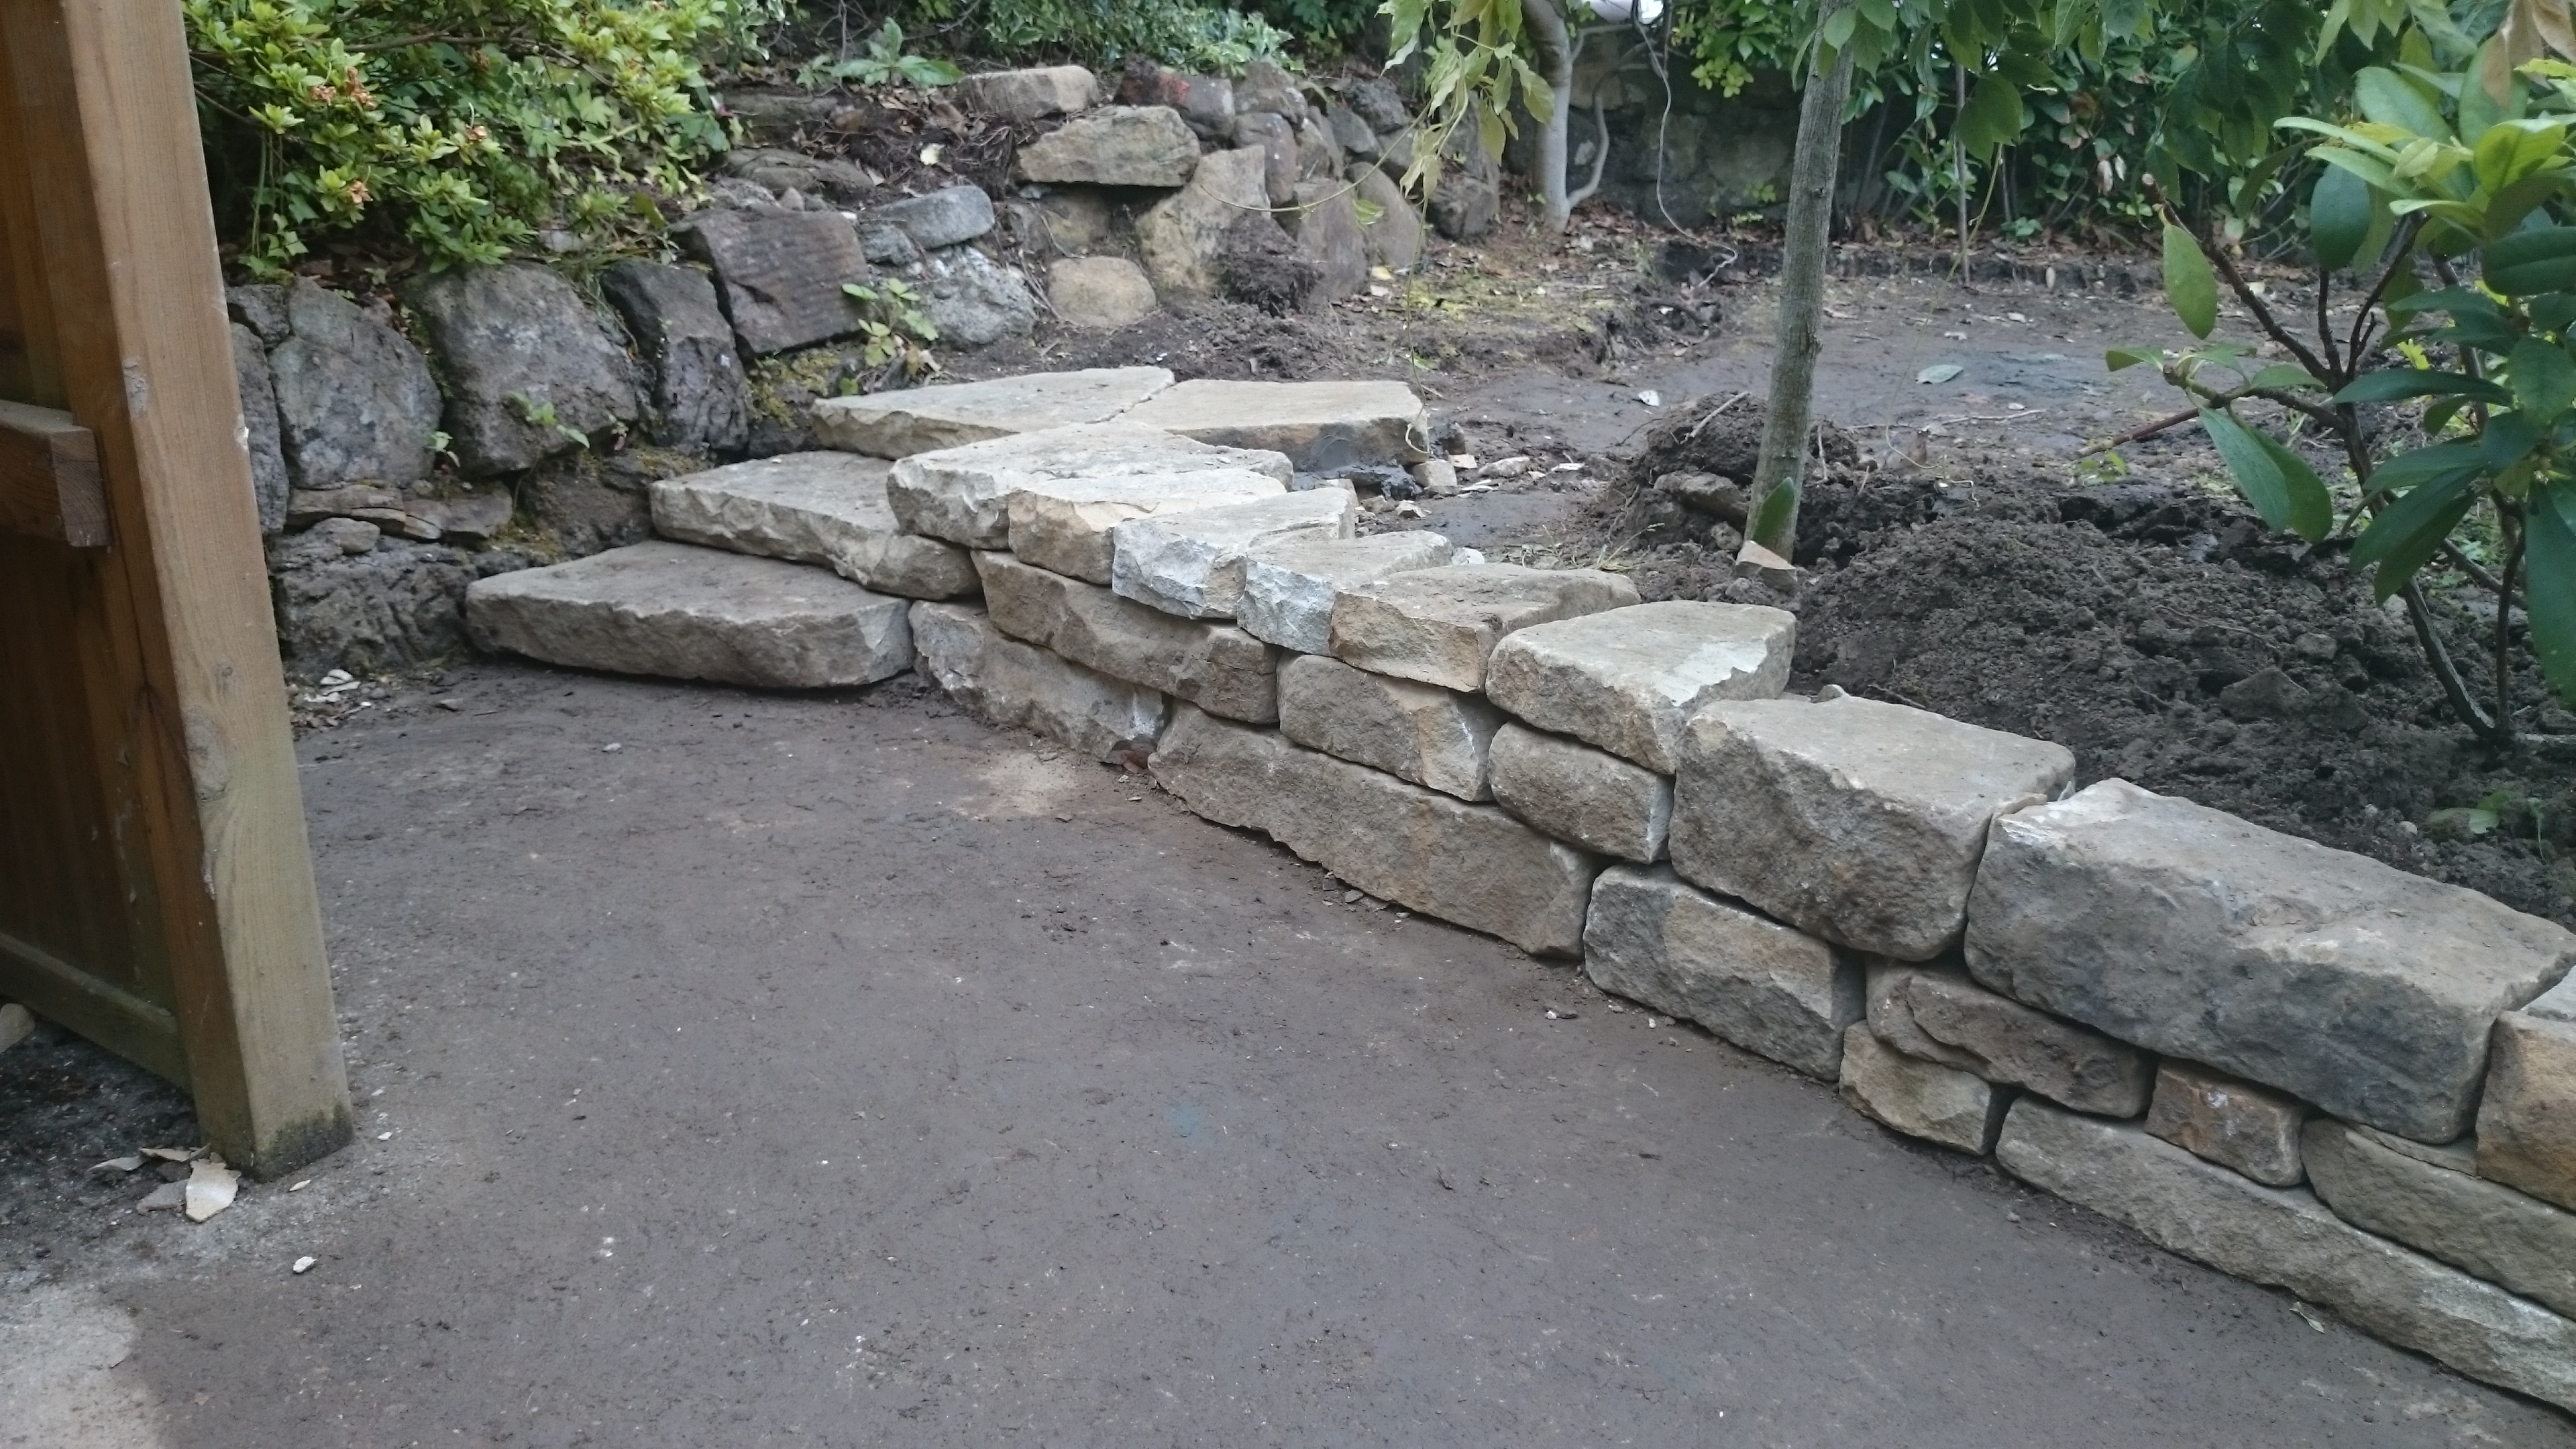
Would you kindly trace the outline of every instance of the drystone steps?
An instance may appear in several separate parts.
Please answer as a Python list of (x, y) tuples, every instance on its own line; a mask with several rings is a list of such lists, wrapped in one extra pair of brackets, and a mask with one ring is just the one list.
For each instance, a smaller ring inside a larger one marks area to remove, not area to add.
[(654, 529), (667, 539), (787, 561), (825, 566), (868, 589), (915, 598), (944, 599), (974, 594), (981, 588), (968, 551), (902, 529), (886, 496), (891, 463), (854, 454), (827, 451), (790, 454), (726, 466), (655, 483), (650, 494)]

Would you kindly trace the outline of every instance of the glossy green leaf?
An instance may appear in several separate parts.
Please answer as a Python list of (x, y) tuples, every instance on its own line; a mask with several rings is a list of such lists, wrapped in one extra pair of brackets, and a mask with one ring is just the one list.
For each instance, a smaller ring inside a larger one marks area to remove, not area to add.
[(2500, 473), (2523, 460), (2540, 444), (2545, 434), (2535, 419), (2518, 412), (2491, 413), (2479, 437), (2482, 458), (2487, 470)]
[(2105, 355), (2106, 369), (2114, 372), (2138, 365), (2161, 366), (2162, 353), (2156, 349), (2119, 347), (2108, 349)]
[(2304, 369), (2290, 364), (2274, 363), (2259, 369), (2248, 381), (2248, 385), (2258, 389), (2284, 392), (2318, 388), (2323, 385)]
[(2438, 550), (2475, 500), (2469, 486), (2475, 473), (2455, 473), (2432, 479), (2411, 489), (2373, 519), (2355, 544), (2350, 558), (2353, 567), (2373, 569), (2373, 589), (2381, 601), (2397, 593)]
[(2483, 469), (2479, 445), (2475, 440), (2457, 440), (2397, 455), (2378, 464), (2369, 477), (2368, 491), (2373, 494), (2392, 491), (2403, 492), (2428, 482), (2455, 475), (2467, 477)]
[(2209, 261), (2191, 234), (2181, 227), (2168, 222), (2163, 229), (2162, 271), (2168, 301), (2183, 324), (2195, 337), (2206, 339), (2215, 327), (2217, 308), (2216, 280)]
[(2450, 372), (2400, 367), (2365, 374), (2337, 393), (2332, 400), (2338, 403), (2372, 403), (2431, 396), (2456, 396), (2498, 404), (2510, 403), (2511, 395), (2490, 380)]
[(2403, 129), (2416, 136), (2440, 140), (2450, 140), (2451, 133), (2433, 97), (2421, 85), (2384, 68), (2368, 67), (2355, 74), (2353, 84), (2355, 104), (2370, 121)]
[(2576, 701), (2576, 520), (2569, 515), (2576, 502), (2564, 480), (2535, 489), (2526, 511), (2525, 538), (2526, 579), (2524, 605), (2530, 626), (2530, 641), (2547, 677), (2562, 699)]
[(2330, 494), (2312, 469), (2291, 450), (2262, 433), (2245, 427), (2227, 412), (2202, 410), (2201, 422), (2245, 497), (2269, 526), (2316, 542), (2332, 528), (2333, 510)]
[(2552, 121), (2506, 121), (2490, 127), (2475, 147), (2473, 166), (2479, 184), (2492, 194), (2548, 166), (2563, 154), (2566, 134), (2564, 127)]
[(2311, 192), (2310, 219), (2312, 243), (2319, 265), (2329, 271), (2344, 269), (2352, 264), (2374, 217), (2370, 186), (2354, 173), (2339, 167), (2325, 167)]
[(2536, 338), (2524, 338), (2512, 347), (2508, 360), (2508, 379), (2517, 409), (2532, 416), (2536, 424), (2545, 428), (2554, 425), (2576, 398), (2576, 364), (2562, 347)]
[(2026, 120), (2019, 86), (2005, 76), (1990, 73), (1978, 82), (1955, 120), (1954, 135), (1970, 155), (1986, 156), (2011, 143), (2020, 133)]

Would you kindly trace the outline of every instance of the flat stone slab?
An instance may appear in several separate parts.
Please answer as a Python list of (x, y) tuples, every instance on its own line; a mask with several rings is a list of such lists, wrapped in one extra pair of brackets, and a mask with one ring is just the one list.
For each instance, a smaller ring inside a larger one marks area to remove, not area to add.
[(812, 407), (816, 437), (830, 448), (896, 459), (1015, 434), (1111, 419), (1172, 385), (1173, 374), (1159, 367), (1126, 367), (1032, 374), (820, 400)]
[(998, 727), (1028, 729), (1097, 759), (1142, 767), (1169, 719), (1169, 703), (1161, 693), (1111, 678), (1001, 634), (978, 606), (924, 602), (912, 605), (910, 619), (921, 675), (939, 686), (971, 714)]
[(1166, 732), (1150, 766), (1158, 782), (1207, 819), (1266, 832), (1285, 847), (1369, 894), (1502, 939), (1534, 955), (1570, 956), (1581, 950), (1585, 908), (1596, 867), (1582, 852), (1549, 840), (1492, 807), (1469, 804), (1379, 772), (1294, 745), (1275, 731), (1248, 728), (1185, 708)]
[(794, 562), (824, 565), (866, 588), (907, 597), (937, 599), (971, 595), (981, 588), (969, 554), (959, 547), (902, 530), (887, 499), (889, 463), (842, 452), (809, 452), (760, 459), (657, 482), (650, 492), (655, 531), (672, 540)]
[[(976, 548), (1010, 547), (1010, 501), (1014, 492), (1068, 480), (1089, 480), (1111, 497), (1123, 488), (1141, 498), (1151, 497), (1153, 485), (1117, 481), (1203, 474), (1198, 489), (1250, 487), (1237, 473), (1259, 473), (1275, 480), (1283, 492), (1294, 470), (1278, 453), (1220, 448), (1129, 423), (1114, 421), (1049, 428), (918, 453), (899, 459), (890, 477), (889, 498), (899, 521), (910, 530)], [(1096, 546), (1106, 568), (1106, 538)]]
[(743, 347), (753, 354), (767, 354), (807, 345), (858, 330), (863, 315), (843, 289), (846, 283), (867, 281), (872, 275), (854, 228), (836, 212), (747, 211), (716, 207), (699, 213), (674, 230), (686, 248), (711, 266), (724, 311)]
[(1504, 717), (1481, 697), (1372, 674), (1324, 656), (1302, 655), (1286, 659), (1279, 671), (1279, 722), (1282, 733), (1293, 742), (1468, 801), (1488, 800), (1488, 751)]
[(1498, 644), (1488, 665), (1487, 693), (1495, 703), (1530, 725), (1586, 741), (1667, 776), (1678, 770), (1683, 726), (1701, 707), (1718, 700), (1776, 699), (1788, 681), (1795, 640), (1795, 616), (1782, 609), (1719, 603), (1663, 600), (1523, 628)]
[(1825, 943), (1698, 891), (1660, 867), (1612, 866), (1596, 880), (1584, 933), (1584, 971), (1600, 988), (1699, 1024), (1730, 1043), (1826, 1081), (1837, 1080), (1842, 1068), (1844, 1031), (1863, 1015), (1861, 969)]
[(1004, 633), (1121, 680), (1176, 696), (1214, 714), (1266, 725), (1278, 715), (1275, 650), (1230, 626), (1181, 619), (1116, 596), (1108, 590), (1043, 570), (1005, 554), (987, 552), (975, 555), (993, 625)]
[(2145, 1048), (2204, 1064), (2291, 1093), (2335, 1115), (2427, 1142), (2447, 1142), (2470, 1129), (2494, 1021), (2557, 982), (2576, 958), (2576, 934), (2489, 898), (2109, 779), (2062, 801), (1999, 819), (1978, 874), (1966, 945), (1969, 969), (1986, 986)]
[(1491, 786), (1496, 802), (1516, 817), (1547, 834), (1593, 851), (1641, 864), (1654, 862), (1664, 854), (1672, 809), (1672, 784), (1668, 778), (1583, 743), (1508, 723), (1495, 735), (1489, 759)]
[(2003, 1167), (2021, 1179), (2126, 1224), (2172, 1252), (2261, 1284), (2283, 1287), (2385, 1340), (2426, 1354), (2469, 1376), (2576, 1410), (2576, 1322), (2339, 1219), (2307, 1191), (2268, 1188), (2148, 1135), (2137, 1126), (2073, 1114), (2026, 1096), (2014, 1104), (1996, 1152)]
[(2556, 1205), (2576, 1211), (2576, 1023), (2535, 1012), (2509, 1013), (2498, 1022), (2493, 1039), (2493, 1059), (2478, 1120), (2477, 1164), (2480, 1175), (2512, 1185)]
[(2168, 1059), (2159, 1065), (2145, 1130), (2152, 1135), (2271, 1187), (2295, 1187), (2305, 1176), (2300, 1145), (2302, 1128), (2311, 1115), (2308, 1106), (2295, 1098), (2192, 1064)]
[(1993, 1150), (2012, 1096), (1972, 1073), (1906, 1055), (1883, 1042), (1865, 1023), (1846, 1030), (1837, 1091), (1847, 1105), (1893, 1130), (1965, 1153), (1982, 1155)]
[(1018, 148), (1015, 165), (1019, 179), (1043, 183), (1078, 183), (1126, 187), (1173, 188), (1187, 183), (1200, 160), (1199, 141), (1177, 110), (1163, 106), (1112, 106), (1091, 110)]
[(2306, 1123), (2300, 1148), (2316, 1195), (2343, 1220), (2416, 1249), (2562, 1313), (2576, 1314), (2576, 1215), (2508, 1188), (2395, 1151), (2360, 1130), (2325, 1117)]
[[(1183, 471), (1069, 476), (1025, 481), (1012, 485), (1006, 503), (1011, 551), (1028, 563), (1106, 587), (1114, 583), (1115, 529), (1131, 520), (1160, 514), (1287, 497), (1287, 485), (1274, 472), (1233, 465)], [(1266, 460), (1279, 455), (1244, 452), (1243, 457)]]
[(1333, 602), (1340, 592), (1402, 572), (1447, 565), (1455, 552), (1447, 538), (1427, 532), (1397, 532), (1352, 539), (1299, 541), (1268, 546), (1246, 560), (1243, 596), (1236, 610), (1237, 624), (1257, 637), (1305, 654), (1329, 654)]
[(1673, 867), (1686, 879), (1747, 902), (1781, 920), (1852, 948), (1907, 960), (1930, 960), (1958, 942), (1990, 822), (1999, 814), (2049, 800), (2073, 777), (2074, 757), (2062, 747), (1972, 726), (1919, 710), (1847, 696), (1826, 701), (1724, 701), (1704, 707), (1685, 728), (1671, 845)]
[(1969, 1059), (1968, 1069), (1991, 1082), (2022, 1086), (2075, 1110), (2124, 1119), (2147, 1109), (2154, 1078), (2151, 1061), (2133, 1047), (1987, 991), (1959, 975), (1919, 972), (1906, 987), (1907, 1014), (1923, 1034)]
[(1292, 542), (1351, 540), (1359, 510), (1351, 485), (1335, 479), (1310, 490), (1204, 507), (1160, 510), (1119, 523), (1113, 529), (1112, 589), (1122, 596), (1181, 617), (1233, 620), (1241, 602), (1249, 559), (1256, 551)]
[(869, 592), (822, 569), (681, 544), (651, 541), (552, 566), (479, 579), (466, 590), (468, 632), (479, 649), (513, 652), (557, 665), (772, 688), (813, 688), (864, 684), (903, 673), (914, 661), (904, 601)]
[(1624, 577), (1595, 570), (1541, 570), (1506, 564), (1478, 564), (1404, 572), (1341, 591), (1335, 599), (1330, 632), (1331, 653), (1356, 667), (1462, 691), (1483, 690), (1488, 656), (1506, 635), (1531, 626), (1637, 603), (1635, 586)]
[(1094, 73), (1080, 65), (1063, 65), (970, 74), (957, 82), (954, 90), (968, 110), (1008, 120), (1025, 122), (1086, 111), (1098, 103), (1100, 88)]
[(1294, 459), (1299, 470), (1323, 473), (1361, 463), (1382, 462), (1411, 463), (1428, 458), (1429, 424), (1422, 402), (1405, 383), (1387, 381), (1264, 382), (1197, 379), (1173, 385), (1137, 407), (1132, 420), (1213, 443), (1279, 451)]

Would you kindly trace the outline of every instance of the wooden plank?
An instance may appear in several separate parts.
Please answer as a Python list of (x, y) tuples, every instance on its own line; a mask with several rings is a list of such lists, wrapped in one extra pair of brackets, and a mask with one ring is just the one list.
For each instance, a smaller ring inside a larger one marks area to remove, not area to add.
[(82, 548), (105, 547), (110, 539), (94, 436), (64, 411), (0, 399), (0, 529)]

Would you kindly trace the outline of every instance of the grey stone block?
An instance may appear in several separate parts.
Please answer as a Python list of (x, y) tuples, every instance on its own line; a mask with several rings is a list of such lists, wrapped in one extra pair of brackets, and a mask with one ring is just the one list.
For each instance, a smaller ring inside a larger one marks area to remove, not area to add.
[(2302, 1153), (2315, 1194), (2348, 1223), (2402, 1243), (2563, 1313), (2576, 1313), (2576, 1215), (2470, 1174), (2428, 1163), (2377, 1140), (2364, 1130), (2325, 1117), (2308, 1121), (2302, 1135)]
[(2299, 1135), (2311, 1112), (2305, 1102), (2189, 1063), (2167, 1060), (2158, 1069), (2146, 1130), (2153, 1135), (2274, 1188), (2295, 1186), (2304, 1178)]
[(1842, 1068), (1844, 1032), (1864, 1014), (1860, 967), (1829, 945), (1694, 889), (1661, 867), (1612, 866), (1595, 882), (1584, 935), (1585, 973), (1601, 988), (1699, 1025), (1737, 1046), (1826, 1081), (1837, 1080)]
[(1893, 962), (1881, 956), (1864, 956), (1866, 1015), (1867, 1026), (1882, 1042), (1910, 1057), (1973, 1073), (1983, 1064), (1976, 1056), (1930, 1037), (1913, 1019), (1911, 1004), (1911, 984), (1917, 975), (1937, 973), (1964, 978), (1963, 969)]
[(1368, 673), (1327, 657), (1308, 655), (1286, 659), (1279, 671), (1280, 730), (1294, 742), (1472, 802), (1489, 798), (1487, 764), (1489, 747), (1503, 717), (1480, 697)]
[(953, 91), (969, 110), (1011, 121), (1026, 122), (1087, 111), (1099, 102), (1100, 88), (1094, 73), (1078, 64), (979, 73), (963, 77)]
[(1115, 596), (1109, 590), (1060, 576), (997, 552), (975, 555), (992, 621), (1001, 631), (1116, 678), (1176, 696), (1219, 716), (1267, 724), (1277, 719), (1276, 656), (1270, 647), (1231, 627), (1177, 618)]
[(1334, 600), (1330, 639), (1333, 655), (1361, 668), (1463, 691), (1483, 690), (1488, 657), (1504, 636), (1519, 629), (1635, 603), (1635, 586), (1623, 577), (1594, 570), (1541, 570), (1502, 564), (1478, 564), (1405, 572), (1339, 591)]
[(1110, 534), (1114, 552), (1111, 587), (1122, 596), (1183, 617), (1233, 620), (1241, 600), (1250, 556), (1259, 550), (1291, 542), (1344, 540), (1353, 537), (1359, 509), (1350, 485), (1335, 480), (1313, 489), (1208, 506), (1154, 512), (1117, 523)]
[(426, 360), (384, 317), (314, 283), (300, 279), (285, 290), (285, 309), (290, 335), (271, 349), (269, 360), (283, 453), (294, 488), (325, 491), (358, 482), (399, 488), (428, 477), (432, 465), (431, 440), (439, 425), (442, 401)]
[(1177, 188), (1188, 182), (1201, 161), (1198, 139), (1179, 112), (1165, 106), (1110, 106), (1087, 112), (1018, 149), (1015, 169), (1020, 180), (1043, 183), (1083, 183), (1127, 187)]
[(1905, 989), (1909, 1017), (1925, 1035), (1974, 1059), (1970, 1069), (1988, 1080), (2025, 1087), (2074, 1110), (2114, 1117), (2134, 1117), (2147, 1109), (2154, 1078), (2150, 1059), (2130, 1046), (1989, 992), (1954, 974), (1919, 972)]
[(1227, 233), (1244, 217), (1266, 217), (1268, 205), (1264, 153), (1257, 148), (1214, 151), (1200, 160), (1186, 187), (1154, 204), (1136, 221), (1137, 246), (1144, 266), (1159, 294), (1213, 296), (1222, 291)]
[(2479, 1112), (2477, 1163), (2481, 1175), (2514, 1186), (2561, 1207), (2576, 1209), (2576, 1022), (2530, 1013), (2509, 1013), (2494, 1028), (2492, 1064), (2486, 1076), (2484, 1100)]
[(730, 323), (725, 319), (710, 277), (694, 268), (631, 259), (611, 267), (602, 276), (603, 292), (624, 321), (651, 378), (652, 440), (668, 446), (729, 450), (741, 448), (749, 437), (749, 403), (746, 381)]
[(1398, 532), (1344, 540), (1314, 540), (1273, 545), (1254, 554), (1246, 562), (1244, 592), (1236, 614), (1238, 624), (1257, 637), (1303, 653), (1322, 655), (1330, 652), (1330, 622), (1335, 599), (1341, 591), (1411, 570), (1450, 564), (1454, 550), (1446, 538), (1426, 532)]
[(1126, 367), (1021, 375), (969, 383), (947, 384), (818, 401), (813, 410), (816, 434), (829, 447), (895, 459), (1012, 436), (1110, 420), (1171, 384), (1172, 374), (1159, 367)]
[[(1100, 468), (1065, 477), (1021, 477), (1009, 486), (1006, 504), (1009, 546), (1023, 561), (1091, 583), (1109, 586), (1115, 583), (1116, 530), (1133, 519), (1288, 496), (1276, 469), (1286, 465), (1277, 455), (1173, 451), (1180, 446), (1204, 447), (1166, 436), (1146, 448), (1114, 454), (1126, 462), (1078, 465)], [(1269, 472), (1243, 463), (1260, 464), (1274, 460)]]
[[(1150, 508), (1213, 497), (1234, 498), (1284, 490), (1287, 464), (1279, 455), (1213, 448), (1133, 425), (1116, 422), (1065, 427), (907, 456), (895, 463), (889, 499), (905, 527), (975, 548), (1025, 547), (1034, 562), (1105, 585), (1115, 555), (1107, 532), (1116, 522)], [(1019, 511), (1019, 536), (1012, 534), (1014, 506)]]
[(1665, 777), (1582, 743), (1507, 723), (1494, 738), (1490, 758), (1491, 786), (1497, 803), (1534, 828), (1592, 851), (1641, 864), (1653, 862), (1664, 854), (1672, 807), (1672, 783)]
[(1198, 379), (1174, 385), (1132, 411), (1130, 420), (1221, 445), (1275, 450), (1291, 456), (1300, 470), (1323, 473), (1367, 462), (1411, 463), (1428, 457), (1428, 418), (1420, 399), (1404, 383), (1388, 381), (1263, 382)]
[(446, 427), (461, 471), (475, 478), (522, 470), (544, 459), (585, 445), (579, 439), (635, 420), (640, 410), (634, 367), (620, 342), (572, 283), (539, 265), (516, 263), (435, 273), (408, 290), (408, 299), (439, 357), (447, 390)]
[(928, 252), (914, 284), (922, 312), (935, 328), (942, 343), (951, 349), (984, 347), (1009, 338), (1027, 336), (1034, 328), (1038, 306), (1025, 278), (1016, 270), (998, 263), (972, 245), (958, 245)]
[(1787, 682), (1795, 638), (1795, 615), (1770, 607), (1667, 600), (1640, 604), (1522, 629), (1497, 646), (1489, 665), (1488, 694), (1498, 705), (1537, 728), (1574, 736), (1662, 774), (1678, 770), (1683, 726), (1701, 708), (1716, 701), (1775, 699)]
[(1971, 1073), (1905, 1055), (1880, 1040), (1864, 1023), (1846, 1030), (1837, 1090), (1847, 1105), (1896, 1131), (1960, 1151), (1980, 1155), (1992, 1151), (2013, 1094)]
[(779, 455), (654, 483), (651, 492), (654, 527), (667, 539), (802, 563), (820, 564), (867, 588), (914, 598), (943, 599), (976, 593), (981, 585), (967, 550), (900, 530), (887, 499), (887, 462), (836, 451)]
[(1169, 719), (1168, 701), (1158, 692), (1119, 681), (998, 633), (980, 606), (923, 602), (911, 606), (910, 622), (920, 673), (954, 698), (971, 714), (997, 727), (1029, 729), (1099, 760), (1143, 766)]
[(271, 536), (285, 527), (291, 485), (283, 454), (279, 418), (264, 347), (258, 334), (240, 322), (227, 324), (242, 411), (254, 503), (262, 534)]
[(1094, 330), (1115, 330), (1141, 321), (1156, 312), (1159, 302), (1150, 280), (1139, 265), (1125, 258), (1105, 256), (1078, 256), (1058, 259), (1049, 265), (1047, 276), (1048, 302), (1058, 318), (1070, 326)]
[(843, 290), (845, 284), (867, 281), (872, 275), (854, 228), (836, 212), (747, 211), (716, 208), (693, 215), (673, 231), (686, 247), (712, 268), (724, 310), (745, 351), (768, 354), (827, 340), (856, 330), (862, 317), (856, 304)]
[(920, 249), (931, 251), (971, 242), (993, 230), (997, 218), (991, 199), (980, 186), (961, 184), (926, 193), (882, 202), (862, 213), (862, 225), (873, 223), (892, 226), (903, 232)]

